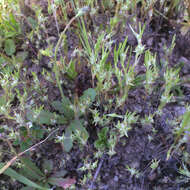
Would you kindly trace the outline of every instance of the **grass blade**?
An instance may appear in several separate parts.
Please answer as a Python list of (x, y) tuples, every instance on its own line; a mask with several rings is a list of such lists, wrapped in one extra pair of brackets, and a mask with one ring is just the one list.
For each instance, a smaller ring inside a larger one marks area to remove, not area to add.
[[(28, 186), (36, 188), (42, 190), (50, 190), (49, 188), (45, 188), (37, 184), (23, 176), (17, 173), (17, 172), (10, 168), (8, 168), (4, 173), (4, 174), (9, 176), (9, 177), (13, 178), (22, 183)], [(2, 163), (0, 163), (0, 168), (3, 168), (4, 164)]]

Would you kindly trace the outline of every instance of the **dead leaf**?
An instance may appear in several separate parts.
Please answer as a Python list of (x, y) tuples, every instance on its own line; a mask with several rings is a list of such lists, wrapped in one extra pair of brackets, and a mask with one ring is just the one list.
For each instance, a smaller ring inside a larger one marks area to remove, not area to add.
[(70, 186), (76, 183), (76, 180), (73, 178), (66, 178), (66, 179), (59, 181), (58, 185), (61, 187), (63, 187), (65, 189), (69, 188)]

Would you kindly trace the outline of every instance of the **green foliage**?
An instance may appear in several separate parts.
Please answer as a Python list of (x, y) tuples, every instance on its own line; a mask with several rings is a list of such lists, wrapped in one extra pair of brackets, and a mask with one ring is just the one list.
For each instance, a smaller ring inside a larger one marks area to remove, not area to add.
[(72, 120), (74, 117), (74, 112), (72, 108), (72, 104), (69, 99), (70, 98), (65, 97), (61, 100), (63, 101), (54, 101), (52, 102), (52, 106), (53, 106), (55, 110), (59, 111), (59, 113), (63, 114), (68, 120)]
[(8, 56), (10, 56), (14, 54), (16, 50), (15, 44), (13, 40), (11, 39), (7, 39), (5, 42), (5, 51)]
[(184, 143), (188, 143), (189, 141), (190, 123), (190, 114), (189, 107), (187, 107), (187, 111), (185, 113), (182, 118), (182, 121), (180, 127), (175, 129), (175, 133), (176, 135), (175, 140), (173, 144), (170, 148), (167, 153), (167, 159), (169, 159), (172, 153), (172, 151), (177, 150), (179, 150), (180, 146)]
[(63, 143), (65, 151), (69, 152), (71, 149), (73, 145), (73, 139), (74, 141), (73, 135), (78, 141), (79, 139), (79, 143), (83, 143), (81, 144), (85, 145), (87, 141), (89, 136), (87, 131), (83, 126), (82, 120), (73, 120), (67, 128), (65, 132), (65, 134), (63, 139)]
[(98, 138), (95, 142), (94, 144), (96, 148), (97, 149), (101, 151), (103, 151), (107, 148), (109, 148), (108, 139), (108, 134), (109, 128), (107, 127), (103, 127), (105, 128), (102, 128), (98, 134)]
[[(27, 178), (22, 175), (21, 175), (14, 170), (10, 168), (8, 168), (4, 173), (4, 174), (9, 176), (14, 179), (17, 180), (22, 183), (30, 187), (31, 187), (42, 190), (50, 190), (50, 188), (46, 188), (41, 186)], [(0, 170), (3, 166), (3, 163), (0, 163)]]
[[(83, 125), (83, 120), (75, 118), (75, 114), (81, 116), (81, 113), (75, 113), (74, 110), (74, 106), (69, 99), (69, 98), (65, 97), (60, 101), (54, 101), (51, 103), (54, 109), (59, 112), (59, 114), (53, 113), (48, 111), (41, 108), (34, 110), (28, 110), (26, 114), (26, 116), (29, 121), (38, 125), (43, 125), (66, 124), (68, 125), (65, 130), (63, 137), (59, 137), (59, 141), (62, 141), (65, 149), (68, 153), (71, 149), (73, 145), (73, 135), (74, 135), (76, 139), (80, 141), (83, 145), (85, 145), (87, 141), (89, 136), (87, 131)], [(84, 93), (82, 97), (81, 95), (79, 103), (82, 102), (85, 104), (84, 101), (87, 101), (86, 106), (89, 107), (95, 99), (96, 95), (96, 93), (94, 89), (87, 89)]]
[(126, 167), (128, 171), (128, 173), (129, 171), (131, 176), (136, 176), (134, 177), (139, 178), (140, 174), (140, 172), (135, 168), (131, 167), (130, 168), (127, 164)]
[[(75, 179), (64, 178), (67, 173), (67, 171), (66, 170), (62, 170), (54, 172), (53, 171), (54, 169), (52, 160), (44, 160), (42, 167), (43, 171), (43, 173), (29, 158), (25, 157), (20, 159), (23, 165), (19, 171), (20, 172), (17, 172), (9, 167), (4, 173), (4, 174), (26, 185), (27, 186), (21, 189), (28, 189), (26, 188), (32, 187), (32, 189), (46, 190), (50, 190), (50, 184), (55, 186), (65, 188), (66, 186), (70, 187), (69, 186), (75, 183)], [(0, 169), (3, 167), (3, 163), (0, 163)]]
[(145, 87), (148, 94), (151, 94), (153, 90), (153, 85), (158, 76), (159, 71), (158, 70), (157, 66), (156, 65), (156, 55), (152, 55), (150, 51), (149, 50), (145, 52), (145, 58), (144, 62), (146, 69), (146, 82)]
[(120, 134), (120, 138), (121, 137), (125, 136), (128, 137), (128, 131), (132, 129), (132, 124), (135, 124), (137, 122), (138, 118), (138, 115), (137, 117), (135, 112), (133, 113), (131, 113), (127, 111), (124, 117), (123, 116), (123, 120), (122, 122), (118, 121), (118, 122), (116, 126), (116, 127), (118, 130)]
[[(76, 140), (83, 145), (85, 145), (87, 141), (89, 136), (87, 131), (83, 125), (84, 121), (81, 119), (76, 118), (79, 116), (81, 117), (84, 113), (85, 114), (85, 109), (87, 108), (94, 102), (96, 95), (96, 91), (93, 89), (90, 88), (86, 90), (80, 98), (78, 103), (80, 106), (80, 104), (84, 107), (85, 107), (84, 111), (80, 110), (77, 109), (76, 105), (73, 105), (68, 98), (64, 97), (61, 102), (58, 101), (52, 102), (52, 106), (58, 111), (62, 114), (64, 115), (67, 120), (68, 126), (63, 134), (63, 136), (58, 138), (58, 141), (63, 143), (63, 144), (65, 151), (69, 152), (72, 148), (73, 146), (73, 142), (76, 138)], [(76, 110), (78, 110), (78, 112), (76, 114)], [(75, 113), (74, 111), (75, 109)]]
[[(19, 22), (18, 23), (13, 13), (9, 12), (8, 13), (8, 8), (6, 9), (2, 8), (0, 15), (0, 49), (3, 53), (3, 51), (8, 55), (6, 56), (10, 56), (14, 55), (14, 54), (16, 50), (16, 46), (17, 38), (20, 34), (21, 36), (21, 28)], [(0, 3), (0, 9), (2, 5), (3, 6), (4, 5)], [(1, 55), (0, 53), (0, 58), (2, 58)]]
[(179, 74), (179, 69), (176, 70), (170, 69), (167, 68), (166, 72), (164, 74), (165, 85), (165, 89), (161, 97), (161, 102), (159, 107), (158, 110), (160, 110), (168, 103), (172, 101), (173, 95), (171, 92), (172, 88), (178, 85), (179, 81), (180, 81)]
[(190, 111), (189, 108), (183, 116), (182, 122), (179, 130), (177, 132), (176, 130), (177, 138), (175, 139), (179, 139), (180, 136), (187, 133), (187, 139), (188, 137), (189, 134), (188, 134), (190, 130)]
[(84, 91), (83, 95), (80, 97), (80, 101), (83, 102), (89, 100), (88, 105), (89, 107), (95, 100), (96, 95), (97, 95), (95, 90), (92, 88), (88, 88), (88, 89)]
[(123, 43), (120, 43), (118, 48), (117, 50), (115, 45), (114, 52), (114, 74), (115, 74), (117, 78), (120, 91), (120, 95), (118, 98), (117, 103), (118, 101), (118, 106), (122, 105), (125, 101), (128, 95), (128, 92), (131, 86), (133, 86), (134, 76), (134, 67), (129, 65), (130, 63), (130, 56), (127, 63), (127, 65), (125, 65), (126, 56), (128, 52), (130, 46), (126, 47), (127, 43), (127, 36), (125, 40)]
[(72, 79), (75, 79), (76, 78), (78, 73), (76, 71), (76, 65), (75, 61), (71, 60), (67, 68), (66, 72), (68, 76)]
[(29, 121), (30, 121), (40, 125), (44, 124), (48, 125), (57, 123), (60, 124), (64, 124), (66, 123), (66, 119), (63, 117), (59, 115), (57, 115), (54, 113), (48, 112), (50, 111), (42, 110), (28, 110), (26, 116)]

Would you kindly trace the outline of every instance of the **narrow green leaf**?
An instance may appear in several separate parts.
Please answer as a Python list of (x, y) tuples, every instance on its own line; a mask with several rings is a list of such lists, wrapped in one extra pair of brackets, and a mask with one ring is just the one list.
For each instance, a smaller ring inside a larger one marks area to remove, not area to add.
[[(49, 188), (45, 188), (37, 184), (23, 176), (19, 174), (14, 170), (10, 168), (9, 168), (3, 173), (6, 175), (7, 175), (12, 178), (28, 186), (36, 188), (42, 190), (50, 190)], [(0, 163), (0, 169), (5, 165), (2, 163)]]
[(183, 116), (182, 125), (178, 132), (177, 138), (175, 139), (178, 139), (183, 132), (184, 132), (186, 127), (189, 125), (190, 128), (190, 111), (187, 111)]
[(115, 113), (110, 113), (112, 114), (106, 114), (108, 117), (119, 118), (123, 119), (123, 116), (121, 115), (119, 115)]
[(24, 164), (26, 169), (27, 169), (28, 172), (33, 173), (34, 173), (34, 174), (37, 178), (38, 179), (41, 177), (45, 176), (44, 175), (40, 170), (30, 159), (26, 157), (22, 157), (21, 160)]
[(26, 167), (22, 167), (19, 171), (18, 173), (23, 176), (24, 176), (28, 179), (32, 180), (33, 181), (39, 181), (37, 180), (41, 178), (41, 177), (35, 173), (35, 172), (31, 170)]
[(68, 128), (70, 127), (68, 127), (65, 132), (65, 138), (63, 142), (64, 148), (65, 151), (68, 152), (72, 149), (73, 144), (73, 140), (71, 135), (72, 133), (72, 131)]
[(30, 187), (24, 187), (19, 190), (36, 190), (34, 188)]
[(68, 76), (72, 79), (75, 79), (77, 75), (77, 74), (75, 66), (75, 61), (71, 60), (71, 62), (69, 64), (67, 71)]

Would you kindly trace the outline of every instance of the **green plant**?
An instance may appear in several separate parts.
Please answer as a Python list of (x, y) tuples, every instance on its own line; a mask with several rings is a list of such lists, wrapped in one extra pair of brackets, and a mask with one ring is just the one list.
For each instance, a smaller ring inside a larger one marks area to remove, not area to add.
[[(92, 77), (92, 82), (93, 88), (95, 85), (95, 79), (97, 79), (97, 90), (102, 92), (103, 93), (104, 93), (110, 90), (111, 86), (111, 82), (112, 74), (111, 66), (106, 62), (109, 54), (110, 52), (110, 48), (112, 43), (111, 38), (112, 34), (106, 35), (106, 33), (104, 32), (100, 33), (102, 34), (98, 36), (96, 43), (94, 43), (93, 48), (91, 46), (89, 42), (88, 36), (85, 25), (83, 20), (82, 19), (81, 34), (81, 42), (85, 50), (87, 57), (89, 61), (89, 65), (91, 69)], [(98, 55), (102, 54), (101, 55), (101, 56)]]
[(108, 132), (109, 128), (107, 127), (103, 127), (105, 128), (102, 128), (98, 134), (98, 138), (95, 142), (94, 144), (97, 149), (101, 151), (105, 151), (105, 149), (109, 148), (108, 139)]
[[(134, 72), (133, 67), (130, 66), (130, 59), (129, 57), (127, 65), (126, 67), (125, 62), (127, 54), (129, 47), (126, 47), (127, 41), (127, 37), (124, 42), (119, 44), (119, 46), (117, 50), (115, 45), (114, 52), (114, 74), (116, 75), (118, 82), (120, 93), (120, 94), (117, 101), (118, 102), (118, 106), (122, 105), (125, 101), (128, 95), (128, 92), (130, 88), (133, 84), (134, 76)], [(121, 65), (121, 69), (120, 67)]]
[(141, 123), (144, 125), (149, 125), (153, 123), (154, 121), (153, 116), (155, 115), (151, 114), (149, 115), (145, 115), (145, 116), (142, 120), (141, 118)]
[(133, 176), (137, 178), (139, 178), (141, 174), (140, 173), (137, 169), (134, 168), (127, 165), (126, 164), (127, 171), (129, 171), (131, 175), (132, 178)]
[(18, 85), (18, 80), (19, 71), (18, 73), (16, 69), (14, 73), (12, 73), (12, 69), (9, 67), (6, 68), (2, 69), (2, 72), (0, 77), (2, 92), (0, 99), (0, 109), (2, 114), (5, 115), (5, 118), (13, 119), (15, 118), (10, 115), (11, 109), (11, 104), (14, 98), (15, 98), (15, 94), (13, 93), (12, 92), (14, 88)]
[(161, 111), (164, 106), (172, 100), (173, 96), (173, 94), (171, 92), (172, 88), (176, 86), (179, 82), (180, 80), (179, 76), (178, 72), (179, 74), (179, 69), (177, 70), (169, 69), (167, 68), (166, 72), (164, 74), (164, 78), (165, 82), (164, 91), (161, 96), (161, 100), (159, 101), (161, 101), (159, 106), (158, 111)]
[(144, 31), (146, 26), (145, 23), (142, 27), (141, 23), (137, 23), (140, 25), (137, 26), (139, 31), (137, 32), (135, 32), (135, 31), (131, 25), (130, 24), (130, 28), (137, 40), (138, 44), (135, 49), (135, 53), (136, 53), (135, 57), (135, 61), (134, 65), (136, 66), (138, 63), (140, 59), (140, 56), (143, 54), (145, 47), (142, 43), (142, 39)]
[(110, 131), (110, 136), (108, 140), (109, 150), (108, 151), (108, 155), (113, 156), (115, 153), (116, 155), (115, 147), (117, 143), (117, 139), (118, 141), (116, 134), (117, 133), (113, 130)]
[(120, 136), (121, 137), (125, 136), (128, 137), (128, 131), (132, 129), (132, 124), (135, 124), (137, 122), (138, 118), (138, 115), (137, 117), (135, 112), (133, 113), (131, 113), (127, 111), (125, 115), (123, 116), (123, 120), (121, 123), (119, 120), (115, 127), (118, 129)]
[[(75, 104), (71, 103), (71, 101), (66, 97), (64, 95), (61, 101), (53, 101), (51, 104), (56, 111), (60, 113), (57, 114), (43, 109), (43, 107), (35, 109), (31, 109), (27, 111), (26, 115), (27, 119), (33, 123), (40, 125), (45, 125), (64, 124), (65, 126), (65, 131), (62, 136), (58, 137), (57, 136), (57, 141), (63, 143), (65, 151), (69, 152), (71, 149), (73, 145), (73, 140), (76, 139), (80, 141), (83, 145), (87, 142), (88, 137), (88, 133), (84, 126), (83, 128), (84, 122), (84, 120), (79, 118), (86, 113), (85, 112), (95, 99), (96, 93), (94, 89), (88, 89), (84, 92), (83, 96), (80, 97), (79, 102), (75, 102)], [(81, 110), (80, 108), (81, 105)]]
[(150, 167), (152, 170), (153, 171), (158, 167), (160, 160), (154, 159), (153, 159), (151, 163)]
[[(30, 180), (22, 175), (19, 174), (14, 170), (10, 168), (8, 168), (4, 173), (4, 174), (9, 176), (14, 179), (15, 179), (20, 182), (28, 186), (29, 187), (31, 187), (43, 190), (51, 190), (48, 188), (46, 188), (39, 185)], [(1, 164), (0, 162), (0, 169), (3, 165), (2, 162)]]
[(130, 26), (131, 29), (137, 40), (138, 44), (135, 49), (135, 61), (132, 66), (130, 62), (131, 60), (131, 50), (127, 61), (127, 63), (125, 63), (129, 47), (126, 47), (127, 43), (127, 36), (123, 43), (120, 43), (118, 48), (116, 51), (116, 47), (115, 45), (114, 54), (114, 73), (116, 76), (118, 81), (119, 87), (120, 95), (117, 99), (117, 103), (118, 107), (124, 104), (128, 95), (129, 90), (135, 85), (135, 82), (137, 84), (135, 71), (135, 67), (136, 67), (140, 59), (140, 58), (144, 51), (145, 46), (143, 45), (142, 44), (142, 37), (145, 27), (145, 25), (143, 25), (143, 28), (139, 22), (139, 33), (135, 32), (131, 25)]
[(98, 164), (98, 160), (97, 160), (93, 162), (87, 160), (89, 159), (85, 159), (84, 162), (83, 166), (77, 170), (79, 170), (85, 172), (87, 171), (88, 173), (85, 175), (84, 176), (80, 183), (83, 185), (85, 185), (87, 182), (87, 180), (92, 180), (92, 176), (93, 178), (92, 174), (93, 170), (94, 170), (96, 169)]
[(58, 48), (59, 48), (64, 37), (66, 31), (72, 23), (72, 22), (78, 18), (79, 17), (83, 15), (88, 11), (88, 7), (84, 7), (80, 9), (79, 9), (77, 14), (72, 18), (66, 26), (64, 30), (60, 35), (60, 37), (56, 45), (55, 50), (54, 57), (55, 63), (57, 60), (57, 56)]
[[(51, 160), (44, 160), (42, 167), (42, 171), (28, 158), (24, 156), (21, 160), (22, 165), (18, 172), (10, 168), (7, 169), (4, 173), (4, 174), (9, 176), (12, 178), (17, 180), (26, 185), (26, 187), (23, 187), (22, 190), (29, 189), (30, 186), (30, 189), (51, 190), (50, 185), (54, 185), (58, 187), (67, 188), (73, 184), (75, 183), (75, 179), (67, 178), (64, 176), (68, 173), (67, 172), (66, 170), (54, 171), (53, 165), (53, 161)], [(1, 169), (3, 165), (1, 162), (0, 165), (0, 169)]]
[(170, 148), (167, 153), (167, 159), (169, 159), (174, 151), (177, 150), (179, 150), (180, 146), (184, 143), (187, 143), (189, 140), (189, 135), (190, 127), (189, 129), (190, 121), (190, 115), (189, 106), (187, 106), (186, 111), (182, 118), (182, 123), (181, 121), (180, 126), (175, 128), (175, 136), (176, 134), (175, 140), (173, 144)]
[(145, 88), (148, 94), (151, 94), (153, 90), (153, 85), (155, 81), (158, 77), (159, 71), (156, 65), (156, 55), (152, 55), (150, 51), (148, 49), (145, 53), (145, 58), (144, 62), (146, 69), (146, 79)]
[[(115, 148), (118, 142), (124, 145), (128, 140), (129, 132), (136, 124), (143, 125), (142, 130), (147, 131), (147, 140), (152, 141), (159, 132), (156, 123), (168, 103), (178, 100), (178, 91), (182, 94), (184, 81), (180, 81), (181, 72), (176, 65), (170, 64), (173, 57), (173, 50), (175, 46), (175, 41), (181, 34), (174, 35), (170, 46), (168, 47), (168, 41), (163, 42), (164, 36), (161, 37), (161, 41), (157, 44), (158, 35), (170, 27), (177, 27), (172, 32), (180, 29), (182, 35), (188, 35), (190, 16), (190, 5), (188, 0), (182, 1), (176, 0), (172, 1), (144, 0), (113, 0), (109, 1), (87, 0), (76, 0), (68, 1), (60, 0), (48, 1), (48, 12), (32, 0), (31, 7), (26, 8), (24, 0), (2, 0), (0, 4), (0, 125), (0, 137), (2, 141), (0, 159), (6, 160), (7, 156), (3, 154), (7, 143), (11, 149), (5, 152), (14, 155), (15, 167), (10, 168), (12, 161), (5, 165), (0, 161), (0, 172), (28, 186), (22, 189), (50, 189), (51, 185), (62, 188), (71, 187), (69, 183), (75, 183), (73, 179), (65, 179), (66, 171), (55, 172), (51, 160), (44, 160), (45, 163), (37, 167), (30, 159), (31, 154), (26, 150), (47, 134), (54, 127), (62, 131), (53, 140), (62, 144), (68, 155), (73, 146), (79, 147), (81, 152), (85, 149), (89, 150), (90, 137), (88, 127), (96, 127), (97, 139), (93, 144), (98, 151), (92, 155), (99, 158), (105, 151), (110, 157), (116, 153)], [(183, 154), (182, 163), (179, 170), (180, 180), (189, 181), (188, 161), (190, 156), (183, 152), (189, 142), (189, 126), (190, 120), (189, 108), (187, 104), (185, 115), (165, 122), (173, 128), (174, 142), (168, 151), (167, 160), (175, 151), (179, 155)], [(83, 168), (78, 169), (84, 172), (84, 176), (80, 186), (87, 185), (86, 181), (92, 179), (92, 172), (97, 166), (97, 161), (92, 162), (85, 159)], [(87, 78), (92, 77), (91, 85), (85, 85), (88, 89), (84, 91), (82, 96), (78, 96), (78, 81), (83, 73)], [(147, 103), (148, 112), (144, 110), (140, 113), (135, 113), (130, 101), (134, 98), (139, 100), (143, 99), (142, 104)], [(145, 47), (146, 35), (151, 29), (154, 46), (165, 44), (158, 52), (152, 53), (158, 49)], [(157, 159), (153, 159), (149, 165), (151, 172), (155, 172), (161, 162)], [(139, 177), (140, 173), (135, 167), (125, 166), (132, 176)], [(128, 37), (128, 25), (137, 40), (137, 45), (130, 47), (131, 36), (130, 31)], [(16, 150), (26, 151), (28, 158), (23, 158)], [(159, 97), (160, 102), (158, 106), (154, 104), (155, 95)], [(184, 106), (186, 100), (180, 97), (180, 105)], [(163, 28), (157, 28), (157, 18)], [(40, 150), (36, 149), (31, 155), (38, 154)], [(161, 68), (156, 64), (160, 58)], [(84, 70), (83, 66), (89, 68), (91, 72)], [(143, 91), (140, 97), (136, 97), (139, 92)], [(190, 80), (186, 79), (187, 88)], [(32, 13), (27, 13), (28, 9)], [(100, 19), (105, 18), (105, 22)], [(59, 39), (56, 43), (57, 35)]]
[[(7, 56), (13, 56), (16, 50), (16, 44), (18, 40), (18, 36), (21, 35), (21, 30), (20, 23), (16, 20), (15, 16), (12, 12), (13, 9), (18, 9), (18, 3), (17, 5), (14, 1), (10, 2), (9, 3), (11, 4), (7, 4), (7, 2), (2, 1), (1, 3), (0, 1), (0, 7), (1, 11), (0, 16), (0, 50), (2, 50), (2, 52), (5, 52)], [(1, 58), (0, 56), (1, 59), (3, 54), (4, 53), (0, 54)]]
[(180, 175), (181, 174), (182, 175), (178, 177), (177, 182), (178, 183), (188, 183), (190, 179), (190, 172), (187, 166), (187, 165), (184, 164), (186, 163), (182, 163), (182, 167), (181, 165), (178, 171)]

